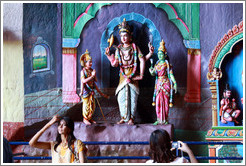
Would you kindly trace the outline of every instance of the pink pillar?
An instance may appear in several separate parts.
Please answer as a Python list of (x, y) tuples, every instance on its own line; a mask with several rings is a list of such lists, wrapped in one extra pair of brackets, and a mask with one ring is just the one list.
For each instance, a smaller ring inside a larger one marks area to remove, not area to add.
[(77, 71), (76, 67), (77, 61), (77, 49), (75, 48), (63, 48), (62, 55), (63, 60), (62, 65), (62, 89), (63, 87), (62, 95), (63, 103), (77, 103), (81, 100), (80, 99), (76, 92), (77, 82), (76, 77), (77, 79)]
[(184, 100), (189, 103), (200, 103), (201, 101), (201, 53), (200, 49), (188, 49), (188, 53), (187, 70), (187, 92), (185, 95), (185, 96)]

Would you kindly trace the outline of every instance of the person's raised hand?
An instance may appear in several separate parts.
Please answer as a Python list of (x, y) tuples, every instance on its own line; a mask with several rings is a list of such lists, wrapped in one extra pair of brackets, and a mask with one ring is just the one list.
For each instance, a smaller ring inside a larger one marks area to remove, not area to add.
[(58, 119), (60, 119), (58, 115), (53, 116), (52, 119), (47, 123), (50, 125), (52, 125), (56, 122), (60, 120)]

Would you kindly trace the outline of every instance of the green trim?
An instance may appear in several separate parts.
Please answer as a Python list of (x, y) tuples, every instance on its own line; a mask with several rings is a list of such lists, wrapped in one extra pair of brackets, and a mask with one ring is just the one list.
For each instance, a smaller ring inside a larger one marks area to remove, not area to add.
[(243, 32), (240, 33), (231, 39), (223, 46), (221, 51), (219, 53), (216, 59), (214, 67), (220, 68), (220, 64), (221, 65), (223, 60), (226, 55), (232, 51), (232, 48), (235, 44), (236, 43), (241, 40), (243, 39)]
[[(174, 23), (177, 27), (185, 40), (200, 40), (200, 24), (199, 19), (200, 11), (200, 4), (198, 3), (170, 3), (171, 6), (165, 3), (153, 3), (156, 8), (159, 8), (163, 10), (167, 13), (168, 17), (168, 19)], [(177, 19), (177, 16), (181, 19), (182, 20)], [(172, 8), (172, 7), (176, 10), (174, 11)], [(177, 15), (176, 17), (175, 11), (176, 11)], [(189, 32), (186, 27), (187, 25)], [(186, 26), (183, 23), (183, 21), (186, 25)]]
[(87, 8), (90, 4), (91, 3), (76, 3), (75, 8), (75, 16), (74, 23), (78, 17), (83, 13), (85, 12)]
[[(155, 7), (163, 10), (168, 14), (168, 19), (174, 23), (177, 27), (185, 40), (200, 40), (199, 31), (200, 27), (199, 22), (199, 9), (200, 3), (170, 3), (172, 4), (164, 3), (153, 3)], [(80, 34), (82, 33), (84, 27), (89, 20), (93, 19), (100, 8), (107, 5), (112, 5), (112, 3), (94, 3), (89, 9), (78, 21), (74, 27), (75, 22), (81, 14), (85, 12), (88, 7), (91, 3), (63, 3), (63, 16), (62, 20), (63, 20), (62, 26), (63, 38), (80, 38)], [(180, 19), (176, 18), (179, 17)], [(188, 31), (187, 29), (188, 26)], [(176, 15), (177, 12), (177, 16)]]
[(95, 18), (93, 16), (86, 14), (85, 15), (84, 13), (83, 18), (79, 19), (74, 29), (74, 32), (73, 37), (75, 38), (79, 38), (80, 34), (81, 34), (84, 27), (87, 22), (93, 18)]
[(73, 37), (78, 38), (79, 38), (81, 33), (82, 33), (84, 27), (89, 20), (93, 19), (100, 8), (107, 5), (111, 5), (113, 3), (94, 3), (89, 9), (86, 15), (85, 13), (78, 21), (75, 27), (74, 28), (74, 32)]
[(243, 138), (243, 136), (233, 136), (235, 137), (231, 136), (207, 136), (206, 134), (206, 138)]
[(190, 21), (192, 22), (191, 25), (192, 29), (191, 27), (191, 34), (190, 38), (191, 38), (195, 40), (200, 40), (200, 18), (199, 20), (200, 12), (200, 4), (198, 3), (192, 3), (191, 5), (192, 11), (191, 9), (191, 14)]
[(217, 129), (222, 130), (236, 130), (234, 129), (238, 130), (242, 130), (243, 128), (243, 126), (214, 126), (213, 125), (212, 130), (219, 130)]
[(63, 28), (62, 26), (63, 30), (62, 30), (63, 32), (63, 37), (71, 37), (73, 33), (73, 28), (72, 26), (74, 22), (74, 4), (70, 3), (66, 4), (63, 4), (63, 24), (62, 22)]
[[(176, 15), (174, 11), (168, 4), (164, 3), (153, 3), (156, 8), (159, 8), (163, 10), (167, 13), (168, 19), (174, 23), (180, 31), (183, 37), (183, 38), (188, 39), (189, 37), (189, 33), (186, 28), (181, 21), (176, 18)], [(182, 8), (181, 4), (169, 4), (171, 5), (175, 8), (183, 9)], [(180, 17), (179, 12), (175, 9), (179, 17)]]
[(63, 5), (63, 21), (62, 25), (63, 31), (62, 29), (63, 34), (63, 38), (80, 38), (80, 35), (86, 23), (90, 20), (95, 17), (96, 14), (100, 8), (106, 5), (111, 5), (111, 3), (94, 3), (84, 15), (80, 18), (76, 24), (75, 28), (74, 25), (75, 22), (81, 14), (83, 14), (91, 3), (66, 3), (64, 4)]

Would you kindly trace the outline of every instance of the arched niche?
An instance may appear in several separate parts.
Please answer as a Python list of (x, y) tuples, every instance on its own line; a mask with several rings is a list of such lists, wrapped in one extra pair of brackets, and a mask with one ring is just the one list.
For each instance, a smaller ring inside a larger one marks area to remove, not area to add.
[[(212, 118), (213, 126), (224, 126), (224, 124), (220, 123), (219, 108), (220, 110), (220, 100), (222, 97), (222, 91), (225, 87), (225, 82), (232, 83), (232, 79), (238, 78), (241, 80), (233, 80), (242, 82), (242, 71), (234, 71), (234, 73), (238, 74), (241, 76), (233, 75), (232, 76), (233, 69), (232, 67), (239, 69), (238, 67), (242, 68), (243, 64), (243, 55), (239, 48), (235, 48), (240, 46), (242, 50), (243, 43), (242, 45), (243, 39), (243, 21), (242, 21), (227, 32), (219, 42), (213, 51), (210, 58), (207, 76), (208, 82), (211, 86), (210, 88), (212, 93)], [(236, 57), (234, 50), (237, 49), (240, 51)], [(217, 69), (218, 76), (216, 78), (215, 70)], [(236, 95), (233, 92), (233, 88), (229, 87), (232, 91), (232, 95)], [(233, 125), (228, 123), (226, 125), (228, 126)], [(239, 63), (241, 63), (241, 67), (240, 65)], [(241, 110), (242, 114), (243, 110)], [(231, 96), (234, 97), (236, 96)]]
[[(187, 8), (187, 10), (193, 7), (196, 12), (199, 8), (199, 4), (195, 3), (196, 4), (180, 3), (176, 4), (166, 3), (153, 3), (154, 6), (163, 10), (167, 13), (168, 17), (168, 19), (174, 23), (180, 31), (184, 39), (189, 39), (189, 37), (191, 32), (190, 32), (189, 28), (185, 22), (188, 22), (189, 18), (185, 18), (188, 20), (182, 20), (178, 14), (183, 12), (182, 8)], [(83, 30), (83, 29), (87, 22), (94, 18), (97, 12), (103, 7), (112, 5), (112, 3), (87, 3), (85, 7), (84, 5), (85, 10), (78, 16), (73, 24), (73, 28), (74, 30), (73, 35), (72, 33), (73, 38), (79, 38), (80, 35)], [(64, 11), (71, 11), (74, 6), (77, 10), (81, 10), (81, 8), (75, 7), (82, 4), (65, 4), (63, 8), (64, 8)], [(64, 12), (65, 18), (65, 20), (71, 20), (71, 19), (66, 17), (70, 17), (69, 15), (65, 15), (65, 13)], [(194, 21), (195, 24), (199, 24), (199, 21)], [(191, 17), (191, 13), (189, 12), (188, 11), (189, 16), (187, 17)], [(174, 7), (174, 4), (178, 10), (178, 12), (177, 11)]]
[[(85, 26), (91, 19), (95, 18), (97, 12), (103, 7), (113, 5), (110, 3), (66, 3), (62, 5), (63, 10), (62, 27), (62, 52), (63, 60), (62, 69), (62, 73), (63, 103), (76, 103), (80, 100), (78, 96), (76, 91), (77, 85), (77, 73), (76, 69), (77, 63), (76, 61), (77, 57), (77, 48), (80, 42), (80, 36)], [(186, 65), (189, 66), (193, 66), (193, 68), (187, 68), (187, 73), (192, 73), (189, 75), (187, 74), (187, 93), (185, 99), (188, 102), (200, 102), (200, 69), (201, 65), (200, 60), (201, 53), (200, 53), (199, 18), (199, 3), (152, 3), (155, 7), (165, 11), (168, 15), (168, 19), (174, 23), (178, 28), (181, 33), (183, 38), (183, 42), (185, 46), (188, 50), (188, 61), (193, 63)], [(196, 79), (194, 82), (191, 78), (192, 77)], [(194, 68), (199, 70), (191, 70)], [(190, 30), (192, 27), (192, 31)], [(196, 55), (198, 56), (191, 56)]]
[[(131, 22), (135, 21), (136, 22), (141, 24), (145, 26), (148, 31), (148, 38), (149, 39), (144, 42), (146, 49), (148, 46), (148, 41), (150, 41), (153, 45), (155, 47), (155, 51), (154, 51), (156, 54), (160, 41), (161, 41), (161, 37), (159, 32), (156, 27), (152, 21), (139, 14), (135, 13), (127, 13), (110, 21), (105, 31), (102, 33), (100, 46), (101, 54), (101, 73), (102, 77), (101, 84), (103, 88), (108, 87), (109, 87), (110, 83), (110, 72), (104, 72), (106, 71), (110, 71), (110, 63), (107, 58), (105, 54), (105, 50), (108, 46), (108, 42), (107, 42), (111, 35), (114, 34), (115, 38), (116, 38), (115, 34), (119, 32), (118, 31), (117, 26), (123, 21), (124, 17), (131, 26)], [(140, 43), (136, 43), (140, 48), (144, 55), (145, 55), (140, 45)], [(133, 39), (136, 35), (140, 35), (138, 34), (134, 34), (133, 32)]]

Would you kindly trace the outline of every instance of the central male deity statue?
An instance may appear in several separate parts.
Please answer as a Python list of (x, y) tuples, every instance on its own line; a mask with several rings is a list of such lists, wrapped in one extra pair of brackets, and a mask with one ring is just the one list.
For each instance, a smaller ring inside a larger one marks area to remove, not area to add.
[[(119, 84), (116, 90), (116, 93), (120, 111), (121, 119), (117, 124), (127, 123), (130, 125), (134, 125), (134, 117), (137, 106), (137, 102), (139, 91), (138, 81), (143, 79), (145, 67), (145, 63), (152, 55), (154, 51), (154, 47), (149, 42), (148, 48), (149, 46), (149, 52), (145, 57), (139, 48), (136, 44), (132, 42), (132, 33), (130, 27), (124, 18), (124, 20), (119, 26), (119, 31), (121, 42), (116, 48), (115, 54), (110, 55), (110, 47), (107, 47), (105, 53), (110, 62), (113, 67), (120, 67), (120, 77)], [(139, 59), (140, 64), (139, 68), (140, 72), (137, 71), (137, 64), (138, 66), (137, 60)]]

